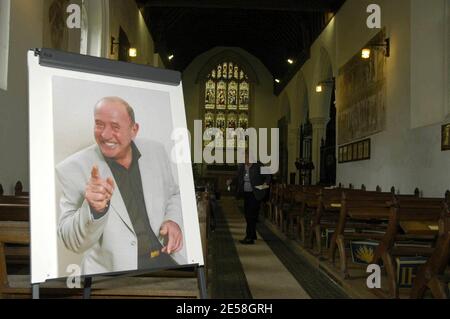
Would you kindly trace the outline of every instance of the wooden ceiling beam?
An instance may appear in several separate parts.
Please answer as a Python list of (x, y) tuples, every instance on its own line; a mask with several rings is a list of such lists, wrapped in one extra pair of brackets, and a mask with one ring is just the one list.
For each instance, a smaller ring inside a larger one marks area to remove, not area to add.
[(287, 11), (318, 12), (331, 12), (335, 11), (338, 5), (344, 1), (340, 0), (268, 0), (248, 0), (244, 1), (240, 0), (161, 0), (137, 0), (139, 6), (144, 8), (159, 7), (163, 7), (168, 8), (173, 7), (211, 9), (233, 9), (256, 10)]

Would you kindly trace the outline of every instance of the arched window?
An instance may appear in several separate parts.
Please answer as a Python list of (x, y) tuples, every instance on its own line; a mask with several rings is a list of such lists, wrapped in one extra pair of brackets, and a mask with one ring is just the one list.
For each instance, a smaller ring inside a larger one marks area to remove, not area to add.
[[(230, 136), (226, 136), (227, 128), (234, 129), (241, 128), (247, 130), (249, 123), (250, 99), (250, 85), (248, 76), (239, 65), (230, 61), (225, 61), (216, 65), (207, 76), (205, 83), (204, 106), (204, 129), (217, 128), (221, 130), (223, 139), (215, 139), (215, 147), (222, 147), (226, 146), (228, 148), (245, 147), (245, 141), (243, 145), (236, 145), (235, 140)], [(205, 146), (212, 142), (205, 141)]]

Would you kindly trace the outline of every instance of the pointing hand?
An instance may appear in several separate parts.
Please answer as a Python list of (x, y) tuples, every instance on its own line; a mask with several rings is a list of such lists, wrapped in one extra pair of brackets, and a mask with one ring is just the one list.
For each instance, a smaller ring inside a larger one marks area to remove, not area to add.
[(86, 187), (85, 192), (85, 198), (90, 206), (98, 213), (103, 212), (107, 206), (113, 194), (115, 188), (113, 178), (109, 177), (105, 180), (101, 178), (99, 172), (98, 168), (95, 164), (91, 171), (91, 177)]

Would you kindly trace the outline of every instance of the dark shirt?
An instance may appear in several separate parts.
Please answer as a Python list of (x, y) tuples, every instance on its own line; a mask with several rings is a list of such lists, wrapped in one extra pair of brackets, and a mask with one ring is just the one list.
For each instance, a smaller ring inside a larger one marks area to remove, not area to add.
[(138, 269), (153, 268), (164, 268), (176, 265), (173, 259), (165, 253), (161, 253), (162, 246), (157, 237), (151, 228), (147, 212), (146, 207), (140, 171), (138, 161), (141, 156), (141, 154), (135, 144), (132, 141), (132, 161), (128, 170), (114, 160), (104, 157), (112, 172), (125, 205), (136, 235), (138, 244)]

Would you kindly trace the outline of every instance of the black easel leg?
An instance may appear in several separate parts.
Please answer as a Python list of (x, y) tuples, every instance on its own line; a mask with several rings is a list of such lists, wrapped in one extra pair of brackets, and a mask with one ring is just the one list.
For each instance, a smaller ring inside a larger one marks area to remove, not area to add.
[(198, 282), (200, 293), (200, 299), (208, 299), (206, 284), (206, 277), (205, 270), (204, 266), (199, 266), (201, 267), (197, 267), (197, 270)]
[(40, 289), (39, 291), (40, 285), (38, 284), (32, 284), (32, 299), (40, 299)]
[(91, 293), (92, 277), (86, 277), (84, 283), (83, 295), (83, 299), (90, 299), (91, 297)]

